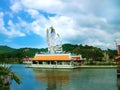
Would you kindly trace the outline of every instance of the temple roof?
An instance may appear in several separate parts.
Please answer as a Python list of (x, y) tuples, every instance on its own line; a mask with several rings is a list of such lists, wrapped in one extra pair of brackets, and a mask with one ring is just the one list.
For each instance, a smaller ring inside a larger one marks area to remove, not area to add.
[(70, 54), (39, 54), (35, 55), (35, 57), (31, 60), (36, 60), (49, 61), (47, 60), (53, 61), (57, 61), (55, 60), (60, 61), (69, 61), (70, 59)]

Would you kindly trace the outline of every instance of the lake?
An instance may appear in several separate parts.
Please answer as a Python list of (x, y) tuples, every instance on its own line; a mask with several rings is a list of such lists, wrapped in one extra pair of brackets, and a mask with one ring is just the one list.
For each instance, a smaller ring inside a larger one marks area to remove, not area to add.
[(20, 64), (13, 64), (12, 67), (12, 71), (14, 72), (22, 78), (21, 83), (19, 86), (13, 79), (11, 86), (10, 85), (10, 90), (120, 90), (120, 80), (118, 77), (117, 79), (117, 74), (116, 69), (104, 69), (106, 68), (98, 69), (85, 69), (81, 68), (77, 69), (46, 69), (28, 68), (24, 68), (24, 65)]

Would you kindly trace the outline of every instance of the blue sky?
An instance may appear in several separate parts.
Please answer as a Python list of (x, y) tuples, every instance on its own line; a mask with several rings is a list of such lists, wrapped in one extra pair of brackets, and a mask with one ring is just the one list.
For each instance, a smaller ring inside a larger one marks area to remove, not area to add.
[(47, 47), (46, 36), (46, 29), (50, 27), (51, 25), (55, 28), (57, 33), (59, 33), (62, 39), (63, 44), (66, 43), (89, 45), (90, 45), (104, 49), (110, 48), (111, 49), (115, 49), (114, 39), (118, 41), (119, 44), (120, 40), (120, 0), (1, 0), (0, 5), (0, 45), (5, 45), (16, 48), (29, 47), (38, 48)]

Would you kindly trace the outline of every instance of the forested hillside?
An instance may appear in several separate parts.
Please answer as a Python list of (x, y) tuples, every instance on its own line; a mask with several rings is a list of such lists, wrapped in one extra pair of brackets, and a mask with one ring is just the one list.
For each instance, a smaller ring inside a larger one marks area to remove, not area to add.
[(0, 54), (10, 52), (15, 51), (15, 49), (7, 46), (0, 46)]
[[(88, 59), (86, 60), (92, 59), (98, 61), (102, 61), (105, 53), (106, 54), (109, 56), (109, 59), (114, 59), (117, 54), (117, 51), (115, 50), (109, 50), (111, 49), (106, 50), (102, 50), (99, 48), (97, 48), (92, 46), (84, 45), (86, 46), (81, 45), (65, 44), (61, 47), (63, 47), (63, 51), (67, 53), (78, 54), (76, 55), (80, 54), (83, 56), (81, 57)], [(27, 56), (33, 58), (35, 54), (36, 53), (40, 53), (47, 52), (47, 48), (40, 48), (42, 49), (34, 48), (21, 48), (17, 49), (11, 48), (7, 46), (0, 46), (0, 63), (22, 63), (23, 58), (25, 58)]]

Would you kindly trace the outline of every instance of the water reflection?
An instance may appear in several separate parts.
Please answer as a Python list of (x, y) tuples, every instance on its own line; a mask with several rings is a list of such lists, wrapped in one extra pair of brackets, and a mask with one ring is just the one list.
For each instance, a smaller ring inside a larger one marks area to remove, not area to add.
[(116, 83), (115, 78), (116, 78), (115, 74), (115, 70), (113, 69), (75, 69), (69, 70), (63, 69), (65, 70), (57, 69), (33, 69), (35, 76), (36, 80), (38, 80), (38, 81), (46, 84), (46, 90), (67, 90), (65, 89), (72, 90), (101, 90), (101, 86), (102, 88), (102, 90), (117, 90), (116, 85)]
[(10, 87), (10, 90), (120, 90), (120, 81), (119, 77), (117, 77), (116, 69), (104, 69), (106, 68), (98, 69), (87, 69), (89, 68), (83, 69), (50, 69), (46, 69), (26, 68), (25, 69), (23, 65), (14, 65), (12, 68), (12, 72), (14, 72), (22, 78), (21, 84), (19, 85), (17, 85), (13, 79), (12, 83)]
[(33, 69), (34, 73), (35, 71), (35, 76), (36, 80), (39, 80), (41, 82), (47, 83), (47, 89), (45, 90), (56, 90), (59, 86), (59, 90), (61, 86), (62, 87), (64, 85), (69, 83), (70, 79), (70, 74), (71, 70), (56, 69)]
[(120, 90), (120, 77), (117, 77), (117, 82), (118, 90)]
[(117, 70), (117, 84), (118, 90), (120, 90), (120, 67), (118, 67)]

